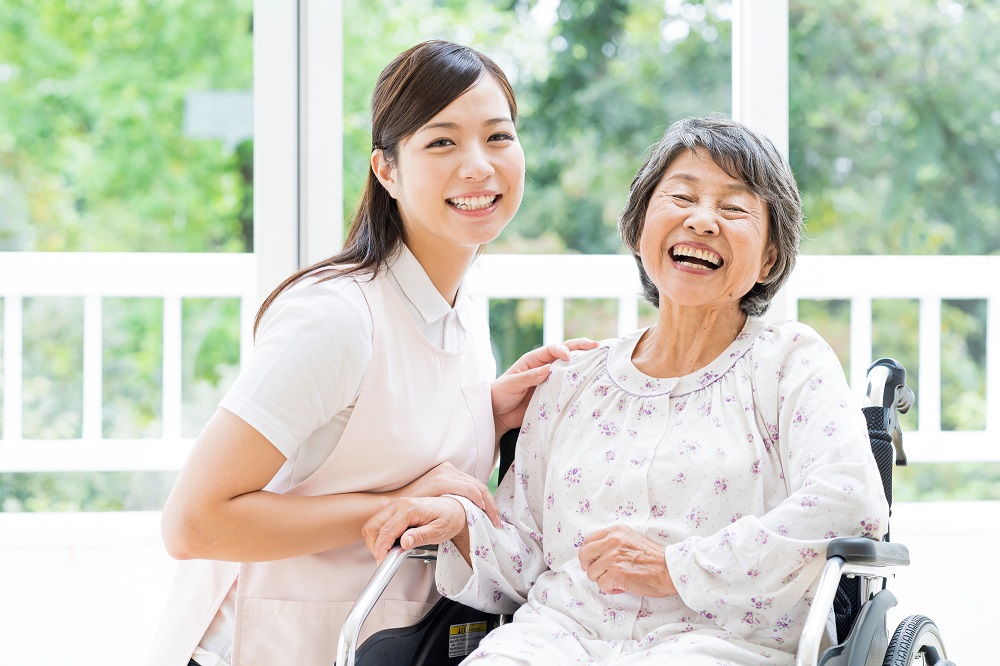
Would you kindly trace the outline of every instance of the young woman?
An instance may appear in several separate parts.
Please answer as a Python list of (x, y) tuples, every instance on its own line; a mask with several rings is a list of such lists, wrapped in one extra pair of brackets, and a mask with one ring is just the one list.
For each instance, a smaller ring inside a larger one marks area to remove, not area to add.
[[(498, 522), (497, 510), (485, 483), (493, 467), (498, 435), (520, 424), (531, 390), (547, 376), (550, 361), (570, 358), (567, 346), (553, 345), (526, 355), (497, 380), (486, 325), (463, 292), (463, 277), (482, 245), (496, 238), (518, 209), (523, 194), (524, 158), (515, 130), (516, 104), (510, 84), (494, 62), (468, 47), (432, 40), (401, 53), (380, 75), (373, 94), (371, 171), (343, 251), (286, 279), (265, 301), (257, 318), (255, 349), (236, 382), (202, 432), (163, 510), (162, 530), (168, 552), (181, 561), (165, 619), (151, 649), (150, 666), (292, 664), (303, 666), (332, 664), (341, 622), (376, 566), (361, 540), (361, 525), (395, 497), (452, 494), (465, 497)], [(366, 632), (415, 623), (436, 599), (431, 568), (417, 561), (391, 585), (366, 624)], [(569, 341), (572, 348), (591, 348), (590, 341)]]

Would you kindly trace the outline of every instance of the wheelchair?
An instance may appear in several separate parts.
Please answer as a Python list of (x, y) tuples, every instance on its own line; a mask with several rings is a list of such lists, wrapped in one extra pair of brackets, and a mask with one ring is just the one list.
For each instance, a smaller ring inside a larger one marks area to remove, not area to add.
[[(882, 541), (859, 537), (833, 539), (830, 543), (814, 600), (804, 623), (795, 666), (908, 666), (912, 664), (955, 666), (947, 657), (942, 636), (934, 622), (924, 615), (911, 615), (903, 619), (889, 637), (886, 614), (898, 601), (887, 588), (888, 579), (894, 577), (896, 567), (909, 565), (909, 554), (905, 545), (890, 542), (888, 532)], [(431, 666), (460, 663), (491, 630), (509, 621), (511, 617), (487, 614), (442, 597), (417, 625), (380, 631), (356, 646), (362, 624), (395, 573), (406, 559), (415, 558), (429, 562), (436, 560), (436, 546), (405, 550), (396, 545), (377, 569), (347, 617), (339, 639), (336, 666)], [(898, 414), (907, 412), (915, 397), (905, 382), (905, 368), (893, 359), (881, 358), (868, 367), (864, 410), (872, 449), (891, 509), (893, 464), (906, 465)], [(511, 465), (518, 431), (512, 430), (501, 438), (500, 478)], [(836, 644), (820, 653), (831, 615), (836, 623)]]

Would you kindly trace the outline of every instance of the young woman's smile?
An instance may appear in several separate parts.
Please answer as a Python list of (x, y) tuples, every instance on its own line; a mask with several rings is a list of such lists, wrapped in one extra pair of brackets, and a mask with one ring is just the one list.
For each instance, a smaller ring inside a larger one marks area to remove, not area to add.
[(495, 239), (515, 214), (521, 202), (524, 183), (524, 156), (518, 141), (508, 102), (496, 81), (488, 74), (401, 144), (395, 164), (387, 164), (376, 150), (372, 162), (377, 176), (397, 203), (404, 224), (406, 244), (423, 263), (426, 257), (456, 252), (471, 259), (480, 246)]

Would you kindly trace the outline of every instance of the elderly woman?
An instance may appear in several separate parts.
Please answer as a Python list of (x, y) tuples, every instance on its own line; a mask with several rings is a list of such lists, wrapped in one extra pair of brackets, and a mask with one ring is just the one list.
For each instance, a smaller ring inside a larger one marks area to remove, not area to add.
[(555, 364), (547, 381), (536, 389), (521, 430), (515, 461), (496, 494), (503, 522), (497, 530), (480, 508), (461, 496), (399, 500), (372, 518), (363, 530), (370, 549), (380, 560), (398, 536), (404, 547), (443, 542), (436, 576), (441, 593), (467, 604), (495, 612), (515, 612), (514, 621), (493, 632), (465, 664), (656, 664), (791, 664), (829, 539), (840, 536), (882, 536), (889, 511), (869, 446), (865, 424), (833, 351), (810, 327), (794, 322), (766, 325), (759, 318), (794, 266), (801, 226), (800, 199), (791, 170), (769, 140), (725, 116), (681, 120), (671, 126), (634, 179), (619, 226), (626, 245), (638, 260), (645, 297), (658, 308), (657, 324)]

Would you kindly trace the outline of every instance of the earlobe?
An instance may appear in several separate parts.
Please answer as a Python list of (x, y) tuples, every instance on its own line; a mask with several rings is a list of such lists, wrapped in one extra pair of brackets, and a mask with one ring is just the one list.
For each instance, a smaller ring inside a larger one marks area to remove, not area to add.
[(398, 198), (396, 190), (395, 170), (384, 157), (383, 153), (381, 149), (376, 149), (372, 151), (371, 160), (371, 167), (375, 176), (390, 195), (394, 199)]

